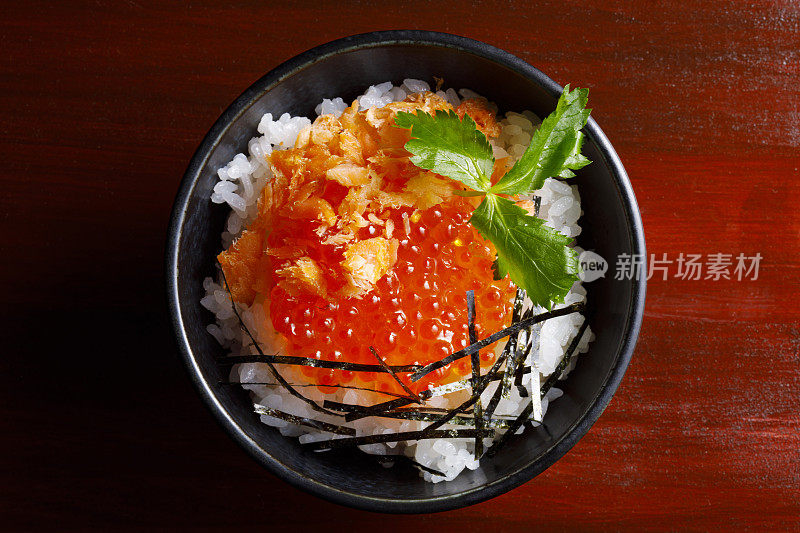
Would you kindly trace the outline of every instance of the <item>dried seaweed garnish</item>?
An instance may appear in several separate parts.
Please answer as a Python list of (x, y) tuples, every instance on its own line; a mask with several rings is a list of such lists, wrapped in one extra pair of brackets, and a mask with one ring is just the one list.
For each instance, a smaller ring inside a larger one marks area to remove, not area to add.
[(345, 421), (349, 422), (355, 420), (388, 411), (414, 403), (420, 403), (426, 399), (422, 394), (420, 398), (414, 398), (402, 397), (392, 400), (369, 406), (364, 406), (345, 404), (329, 400), (325, 400), (323, 405), (327, 408), (339, 410), (348, 413), (345, 417)]
[[(461, 380), (452, 382), (428, 389), (429, 397), (436, 397), (471, 388), (471, 378), (467, 378)], [(491, 374), (487, 373), (480, 377), (489, 377), (490, 382), (502, 379), (503, 371), (497, 371)], [(530, 372), (531, 368), (529, 366), (525, 366), (518, 369), (525, 373)]]
[(496, 360), (488, 373), (481, 377), (477, 385), (474, 389), (471, 397), (460, 405), (452, 409), (440, 419), (434, 422), (424, 429), (423, 432), (429, 431), (432, 432), (443, 425), (447, 423), (459, 414), (464, 412), (475, 404), (479, 400), (482, 393), (490, 382), (490, 376), (496, 373), (505, 361), (507, 354), (501, 354)]
[[(502, 389), (499, 383), (492, 396), (490, 400), (484, 413), (484, 419), (491, 420), (493, 414), (501, 398)], [(504, 373), (499, 376), (498, 380), (503, 378)]]
[[(524, 330), (527, 336), (525, 340), (525, 348), (521, 357), (522, 362), (526, 360), (534, 347), (538, 347), (540, 335), (541, 324), (537, 324), (526, 330)], [(523, 376), (531, 371), (531, 367), (517, 367), (515, 374), (514, 382), (521, 397), (525, 397), (529, 396), (528, 390), (522, 383)], [(521, 319), (532, 316), (536, 307), (526, 310)]]
[(396, 373), (379, 355), (373, 346), (369, 346), (370, 351), (379, 363), (409, 395), (410, 398), (414, 398), (421, 402), (420, 396), (415, 393), (401, 380), (399, 378)]
[[(259, 353), (259, 355), (241, 356), (229, 356), (219, 360), (219, 364), (226, 364), (231, 365), (245, 363), (268, 363), (305, 366), (320, 368), (343, 370), (358, 372), (365, 372), (390, 373), (385, 366), (357, 363), (323, 360), (303, 357), (275, 355)], [(422, 368), (421, 365), (399, 365), (389, 367), (394, 372), (398, 372), (407, 373), (416, 371)]]
[[(323, 405), (332, 409), (340, 409), (348, 413), (345, 417), (346, 422), (369, 416), (374, 416), (394, 410), (414, 402), (406, 398), (399, 398), (394, 400), (371, 406), (354, 406), (326, 400)], [(464, 413), (479, 399), (481, 394), (490, 381), (491, 376), (497, 375), (499, 369), (505, 361), (505, 355), (501, 354), (487, 374), (481, 377), (471, 397), (460, 405), (450, 410), (437, 420), (421, 431), (434, 431), (451, 420), (460, 413)], [(430, 398), (426, 391), (420, 395), (422, 400)]]
[(414, 403), (419, 403), (424, 400), (419, 399), (403, 398), (400, 398), (367, 407), (365, 407), (363, 411), (354, 411), (345, 415), (345, 421), (349, 422), (370, 416), (374, 416), (383, 412), (390, 411), (398, 407), (400, 407)]
[(341, 426), (305, 417), (296, 416), (282, 411), (276, 410), (260, 404), (254, 404), (254, 412), (261, 415), (265, 415), (280, 419), (295, 424), (314, 428), (319, 430), (341, 435), (352, 436), (356, 436), (356, 430), (353, 428)]
[(510, 424), (508, 429), (501, 437), (489, 450), (486, 454), (490, 457), (494, 457), (502, 446), (504, 446), (510, 437), (515, 434), (518, 429), (527, 421), (533, 409), (533, 403), (531, 400), (514, 421)]
[[(274, 377), (289, 393), (307, 404), (316, 411), (334, 416), (342, 416), (319, 405), (317, 403), (301, 394), (288, 383), (278, 371), (271, 362), (265, 361)], [(221, 275), (230, 298), (233, 311), (238, 320), (240, 325), (245, 332), (254, 344), (260, 355), (264, 356), (263, 352), (255, 338), (244, 323), (234, 301), (229, 288), (227, 280), (222, 269), (220, 269)]]
[[(423, 406), (416, 408), (408, 408), (403, 406), (389, 407), (387, 402), (370, 406), (366, 406), (355, 404), (350, 404), (339, 402), (332, 400), (325, 400), (324, 407), (345, 413), (354, 413), (363, 414), (365, 411), (372, 410), (378, 405), (384, 407), (383, 411), (377, 411), (367, 416), (382, 416), (387, 413), (410, 412), (448, 413), (449, 411), (445, 409)], [(400, 399), (408, 399), (404, 395)]]
[[(522, 329), (519, 333), (510, 335), (503, 352), (507, 358), (506, 368), (501, 377), (502, 382), (498, 386), (488, 404), (484, 414), (485, 419), (490, 420), (503, 394), (503, 383), (507, 378), (509, 366), (513, 364), (517, 356), (516, 352), (518, 335), (526, 331)], [(512, 325), (516, 323), (520, 320), (526, 292), (518, 287), (515, 297), (513, 308), (511, 323)]]
[(446, 366), (459, 359), (472, 354), (497, 341), (532, 325), (549, 319), (583, 311), (585, 305), (582, 303), (568, 305), (568, 306), (543, 313), (532, 317), (526, 320), (522, 320), (503, 329), (481, 340), (438, 361), (432, 363), (415, 372), (409, 377), (413, 381), (417, 381), (429, 373)]
[[(418, 414), (448, 414), (451, 410), (444, 408), (437, 408), (423, 405), (419, 407), (398, 407), (391, 410), (375, 414), (370, 416), (382, 417), (387, 414), (417, 413)], [(370, 406), (364, 406), (352, 404), (347, 404), (331, 401), (328, 407), (343, 412), (361, 412)], [(467, 409), (463, 411), (464, 415), (473, 413), (473, 409)]]
[[(398, 408), (391, 412), (425, 412), (434, 413), (445, 414), (449, 413), (449, 409), (445, 408), (432, 407), (428, 406), (421, 406), (423, 407), (416, 408), (412, 407)], [(468, 409), (463, 411), (463, 413), (468, 414), (474, 411), (470, 409)]]
[[(374, 417), (416, 421), (421, 422), (433, 422), (437, 421), (447, 414), (447, 410), (444, 413), (430, 412), (423, 410), (396, 410), (373, 415)], [(488, 427), (492, 429), (506, 429), (514, 419), (509, 417), (501, 418), (496, 417), (489, 421), (484, 420), (482, 424), (482, 428)], [(476, 427), (475, 418), (466, 416), (455, 416), (448, 421), (448, 424), (459, 426)]]
[[(437, 397), (467, 389), (472, 387), (471, 378), (472, 377), (448, 383), (434, 387), (428, 389), (432, 397)], [(498, 375), (497, 379), (499, 379)]]
[(479, 432), (474, 429), (460, 429), (428, 431), (427, 428), (420, 431), (401, 432), (388, 434), (369, 435), (357, 437), (350, 437), (340, 438), (304, 444), (303, 446), (313, 450), (320, 450), (333, 449), (370, 444), (441, 438), (473, 438), (477, 436), (482, 437), (490, 438), (494, 436), (494, 430), (486, 430)]
[(423, 471), (436, 475), (443, 477), (447, 477), (444, 473), (433, 468), (425, 466), (420, 463), (409, 458), (409, 460), (412, 464), (414, 466)]
[(404, 462), (409, 463), (414, 467), (418, 469), (438, 476), (445, 477), (444, 473), (430, 467), (425, 466), (405, 455), (399, 454), (394, 455), (368, 455), (379, 463), (387, 463)]
[[(555, 384), (569, 364), (588, 326), (588, 319), (584, 319), (583, 323), (579, 329), (575, 337), (568, 347), (566, 353), (553, 372), (542, 385), (540, 389), (540, 397), (543, 398)], [(524, 423), (528, 421), (528, 419), (533, 411), (533, 401), (531, 400), (516, 419), (510, 424), (509, 428), (492, 447), (487, 454), (491, 457), (495, 456), (498, 452)]]
[[(505, 347), (509, 352), (509, 357), (507, 361), (504, 375), (500, 385), (501, 394), (504, 399), (508, 397), (515, 373), (517, 367), (521, 365), (524, 359), (521, 359), (523, 350), (518, 350), (518, 342), (519, 334), (511, 335)], [(511, 323), (515, 323), (519, 321), (526, 292), (518, 287), (515, 299)], [(520, 334), (524, 334), (526, 330), (522, 330)]]
[[(477, 342), (477, 335), (475, 327), (475, 319), (476, 311), (474, 293), (473, 289), (466, 292), (467, 299), (468, 332), (470, 345)], [(474, 396), (480, 376), (480, 361), (479, 352), (471, 353), (471, 369), (472, 375), (470, 380), (473, 394)], [(479, 433), (483, 428), (483, 411), (479, 394), (474, 404), (475, 420), (475, 426)], [(482, 438), (476, 437), (474, 445), (475, 457), (478, 458), (483, 454), (483, 445)]]
[[(475, 325), (475, 318), (476, 310), (474, 294), (474, 290), (466, 291), (468, 324), (468, 332), (471, 345), (477, 342), (477, 335)], [(479, 367), (479, 357), (472, 357), (473, 366), (478, 365)], [(479, 352), (476, 352), (470, 355), (474, 356)]]
[[(335, 384), (329, 385), (317, 383), (304, 383), (300, 384), (296, 383), (290, 383), (290, 385), (296, 388), (311, 387), (338, 388), (356, 390), (380, 394), (397, 398), (406, 398), (406, 396), (401, 394), (362, 387)], [(218, 381), (217, 383), (221, 385), (260, 385), (273, 386), (277, 383), (271, 382), (252, 382), (230, 381)]]
[[(533, 347), (538, 346), (539, 338), (539, 329), (533, 326), (528, 332), (528, 337), (526, 340), (526, 346), (522, 355), (522, 360), (526, 361)], [(524, 375), (532, 371), (532, 367), (521, 366), (516, 369), (514, 383), (516, 386), (521, 397), (527, 397), (529, 394), (527, 389), (523, 386), (522, 381)]]

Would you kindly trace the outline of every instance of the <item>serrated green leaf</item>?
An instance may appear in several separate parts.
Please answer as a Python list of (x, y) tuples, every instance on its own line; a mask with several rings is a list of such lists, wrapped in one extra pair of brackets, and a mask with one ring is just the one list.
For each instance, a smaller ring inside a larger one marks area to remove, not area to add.
[(494, 193), (513, 195), (533, 191), (542, 187), (546, 178), (558, 176), (563, 177), (574, 177), (573, 171), (587, 165), (590, 161), (580, 153), (584, 137), (580, 129), (584, 127), (591, 111), (585, 108), (588, 101), (588, 89), (577, 88), (571, 92), (567, 84), (559, 99), (556, 110), (547, 117), (535, 132), (528, 148), (519, 161), (489, 190)]
[(515, 284), (525, 290), (533, 302), (546, 308), (551, 308), (551, 302), (561, 303), (573, 284), (578, 278), (579, 266), (577, 253), (569, 246), (571, 239), (546, 226), (543, 220), (529, 215), (512, 201), (489, 193), (471, 216), (470, 221), (486, 239), (492, 242), (497, 251), (496, 276), (504, 277), (507, 273)]
[(439, 109), (434, 116), (419, 110), (416, 114), (398, 112), (394, 122), (398, 127), (411, 129), (412, 139), (406, 143), (405, 148), (414, 155), (410, 159), (416, 166), (456, 180), (479, 192), (489, 190), (494, 161), (492, 149), (487, 139), (477, 128), (472, 118), (465, 113), (463, 121), (452, 111), (446, 112)]
[(475, 191), (456, 191), (461, 196), (487, 195), (469, 219), (485, 238), (494, 244), (498, 254), (493, 268), (498, 279), (509, 275), (512, 281), (525, 290), (535, 304), (550, 308), (553, 302), (560, 304), (578, 277), (579, 266), (577, 254), (569, 245), (572, 241), (544, 224), (543, 220), (529, 215), (512, 201), (496, 194), (516, 195), (541, 188), (547, 177), (558, 176), (564, 178), (574, 177), (574, 171), (591, 162), (581, 153), (584, 136), (580, 129), (585, 126), (590, 110), (585, 109), (588, 98), (588, 89), (570, 90), (568, 85), (559, 99), (556, 110), (546, 118), (534, 135), (528, 148), (516, 165), (492, 187), (490, 181), (494, 163), (491, 146), (467, 114), (462, 121), (454, 112), (438, 111), (435, 116), (423, 112), (398, 114), (395, 121), (397, 126), (412, 129), (412, 138), (405, 146), (412, 154), (411, 161), (417, 166), (461, 182)]

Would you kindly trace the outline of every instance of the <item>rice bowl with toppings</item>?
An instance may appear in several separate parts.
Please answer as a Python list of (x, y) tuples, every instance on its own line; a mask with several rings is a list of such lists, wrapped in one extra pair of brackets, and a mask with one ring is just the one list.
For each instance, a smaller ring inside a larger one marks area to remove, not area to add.
[[(317, 118), (264, 115), (246, 154), (240, 154), (218, 172), (219, 179), (210, 200), (232, 208), (221, 240), (220, 277), (205, 279), (203, 305), (215, 315), (207, 330), (230, 353), (231, 381), (248, 389), (261, 420), (305, 445), (321, 450), (348, 443), (385, 462), (411, 460), (428, 482), (451, 480), (464, 470), (477, 468), (482, 452), (491, 451), (508, 434), (542, 422), (550, 402), (561, 394), (552, 383), (566, 376), (576, 362), (576, 353), (586, 352), (593, 335), (580, 312), (587, 294), (577, 280), (550, 310), (534, 302), (505, 275), (497, 280), (492, 266), (498, 251), (469, 221), (479, 202), (452, 180), (416, 165), (405, 147), (412, 135), (396, 123), (397, 113), (452, 113), (465, 122), (468, 116), (489, 142), (493, 156), (492, 183), (496, 183), (524, 156), (541, 122), (529, 111), (507, 113), (499, 119), (491, 102), (468, 90), (433, 91), (425, 81), (407, 80), (397, 87), (388, 82), (372, 86), (349, 107), (341, 98), (324, 99), (317, 108)], [(568, 240), (580, 234), (581, 205), (577, 187), (549, 176), (535, 192), (514, 195), (515, 203)], [(530, 324), (480, 348), (477, 359), (470, 353), (419, 376), (424, 369), (467, 349), (481, 340), (527, 320)], [(373, 409), (393, 401), (392, 408)]]

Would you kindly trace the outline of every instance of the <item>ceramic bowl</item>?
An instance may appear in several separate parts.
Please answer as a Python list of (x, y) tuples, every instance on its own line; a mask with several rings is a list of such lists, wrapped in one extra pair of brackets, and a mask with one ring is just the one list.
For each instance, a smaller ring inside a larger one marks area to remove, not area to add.
[(528, 109), (544, 117), (553, 110), (563, 88), (537, 69), (509, 53), (483, 43), (454, 35), (417, 31), (388, 31), (352, 36), (314, 48), (278, 66), (243, 92), (213, 125), (190, 162), (176, 198), (168, 236), (166, 266), (169, 305), (180, 351), (201, 398), (231, 437), (264, 467), (289, 483), (331, 501), (373, 511), (413, 513), (439, 511), (461, 507), (497, 496), (532, 479), (564, 455), (589, 429), (604, 410), (619, 385), (634, 350), (644, 308), (645, 280), (614, 280), (615, 259), (622, 254), (645, 255), (645, 246), (642, 224), (633, 191), (617, 154), (595, 120), (588, 120), (584, 152), (592, 161), (571, 183), (577, 183), (583, 200), (582, 232), (577, 244), (606, 258), (610, 267), (606, 276), (588, 284), (588, 318), (596, 337), (588, 353), (581, 356), (575, 370), (559, 386), (565, 395), (551, 404), (543, 425), (514, 438), (493, 458), (484, 457), (476, 471), (465, 471), (452, 482), (426, 483), (412, 467), (384, 468), (356, 451), (314, 453), (260, 422), (244, 389), (217, 384), (228, 377), (226, 368), (220, 368), (214, 361), (225, 354), (205, 328), (214, 318), (198, 303), (204, 294), (202, 280), (212, 274), (227, 210), (209, 201), (217, 170), (237, 153), (245, 151), (263, 113), (314, 116), (314, 107), (324, 98), (339, 96), (350, 102), (370, 85), (389, 80), (398, 85), (405, 78), (432, 80), (434, 76), (444, 78), (447, 87), (467, 87), (495, 101), (502, 111)]

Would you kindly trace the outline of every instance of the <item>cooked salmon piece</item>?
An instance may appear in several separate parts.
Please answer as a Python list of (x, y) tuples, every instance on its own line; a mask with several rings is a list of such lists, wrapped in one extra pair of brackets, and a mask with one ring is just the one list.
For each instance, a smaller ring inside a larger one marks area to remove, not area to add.
[(263, 278), (264, 272), (259, 273), (259, 266), (264, 267), (265, 259), (263, 244), (263, 234), (259, 231), (245, 230), (241, 236), (226, 250), (219, 254), (217, 258), (221, 266), (233, 300), (251, 305), (256, 295), (256, 288), (259, 278)]
[(496, 110), (492, 109), (487, 99), (482, 98), (472, 98), (463, 100), (460, 105), (456, 108), (456, 113), (463, 119), (465, 114), (469, 115), (475, 122), (478, 129), (485, 135), (490, 138), (499, 137), (501, 130), (500, 126), (496, 119)]

